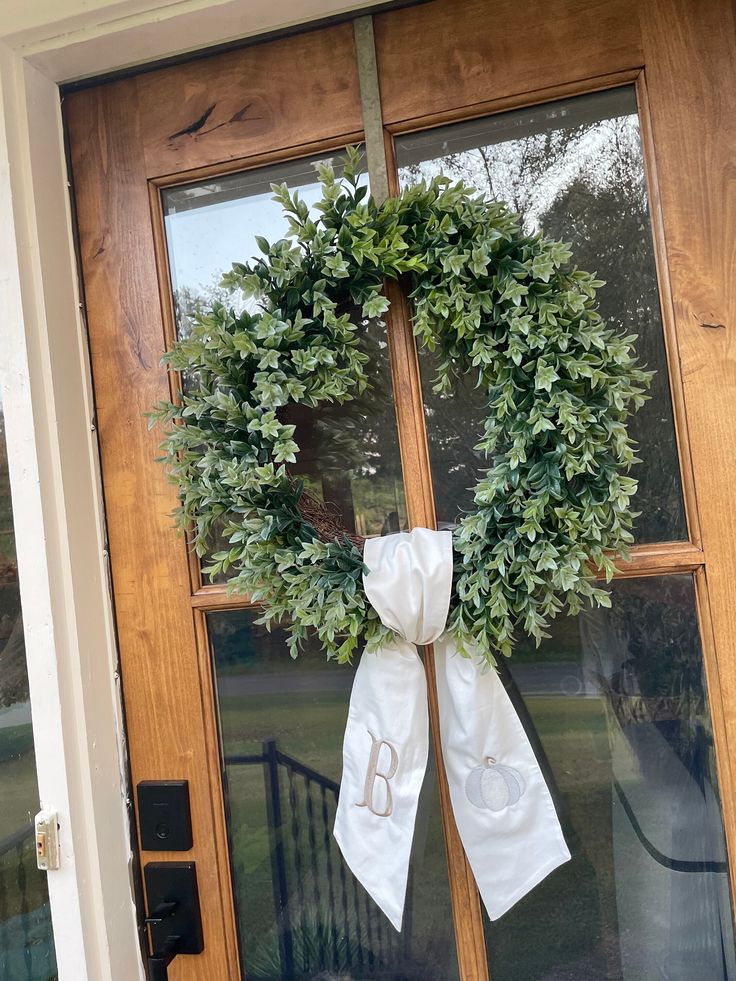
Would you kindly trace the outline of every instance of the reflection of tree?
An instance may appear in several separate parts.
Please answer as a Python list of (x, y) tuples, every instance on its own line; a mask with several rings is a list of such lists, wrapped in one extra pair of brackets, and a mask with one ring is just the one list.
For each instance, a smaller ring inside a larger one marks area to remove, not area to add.
[(607, 286), (599, 291), (600, 311), (605, 318), (630, 333), (638, 333), (637, 352), (642, 363), (657, 369), (650, 391), (651, 400), (630, 420), (630, 432), (638, 442), (645, 463), (635, 471), (641, 486), (633, 504), (642, 514), (638, 525), (647, 540), (667, 540), (685, 537), (662, 326), (645, 182), (637, 133), (624, 119), (607, 123), (611, 136), (606, 145), (608, 172), (601, 183), (589, 171), (575, 178), (553, 202), (542, 219), (547, 233), (571, 243), (576, 262), (583, 268), (596, 269)]
[[(710, 723), (705, 694), (705, 683), (692, 583), (690, 576), (670, 576), (663, 579), (633, 580), (613, 586), (612, 609), (586, 611), (581, 622), (581, 634), (585, 645), (594, 655), (593, 673), (608, 696), (614, 715), (625, 733), (629, 727), (654, 726), (699, 783), (708, 778), (707, 748), (710, 738)], [(640, 760), (644, 769), (651, 765), (655, 771), (658, 764), (656, 756)]]
[(645, 697), (697, 695), (702, 707), (703, 689), (703, 674), (697, 622), (693, 608), (692, 583), (689, 577), (675, 577), (669, 580), (663, 593), (654, 593), (649, 582), (620, 590), (616, 605), (607, 614), (608, 619), (615, 622), (617, 630), (625, 640), (626, 658), (618, 670), (623, 674), (629, 669), (635, 676), (635, 681), (618, 685), (620, 690), (638, 691)]
[(5, 423), (1, 403), (0, 405), (0, 583), (5, 582), (9, 574), (14, 577), (15, 563), (15, 544), (14, 540), (9, 476), (5, 434)]
[(235, 298), (229, 292), (220, 286), (217, 278), (212, 283), (195, 288), (191, 286), (183, 286), (176, 289), (173, 296), (175, 321), (177, 328), (177, 336), (180, 338), (189, 336), (193, 324), (198, 318), (207, 314), (214, 304), (219, 302), (226, 306), (234, 306)]
[(441, 173), (454, 180), (460, 180), (497, 200), (506, 202), (512, 210), (524, 217), (526, 230), (536, 231), (535, 217), (542, 203), (556, 193), (561, 181), (560, 172), (592, 128), (591, 124), (581, 124), (546, 131), (488, 145), (481, 145), (404, 167), (401, 172), (402, 185), (406, 186)]
[[(350, 531), (362, 531), (356, 522), (357, 502), (353, 500), (356, 480), (362, 480), (364, 497), (371, 486), (391, 486), (401, 481), (401, 472), (388, 352), (384, 327), (376, 322), (366, 324), (360, 339), (360, 350), (368, 356), (371, 367), (369, 388), (352, 402), (336, 405), (324, 405), (316, 410), (300, 405), (288, 405), (283, 413), (285, 420), (297, 425), (295, 438), (301, 449), (297, 463), (289, 468), (297, 476), (318, 477), (321, 487), (314, 488), (322, 499), (336, 506), (341, 514), (343, 525)], [(394, 508), (387, 496), (381, 501), (382, 519)]]
[(26, 702), (29, 698), (29, 693), (22, 618), (16, 588), (9, 592), (7, 587), (0, 587), (0, 652), (0, 708), (19, 703)]
[[(402, 183), (439, 173), (460, 178), (482, 191), (505, 198), (515, 208), (530, 231), (540, 228), (552, 237), (572, 243), (574, 261), (582, 268), (596, 270), (606, 284), (598, 293), (602, 315), (630, 333), (638, 333), (637, 351), (642, 361), (657, 370), (651, 392), (652, 400), (631, 420), (631, 434), (639, 440), (646, 464), (637, 468), (640, 490), (634, 504), (641, 513), (639, 537), (650, 541), (684, 538), (684, 527), (649, 218), (637, 122), (633, 115), (614, 119), (535, 134), (504, 143), (469, 150), (408, 167), (402, 174)], [(454, 521), (459, 508), (471, 506), (469, 490), (485, 463), (472, 449), (475, 434), (481, 434), (486, 408), (471, 378), (460, 379), (453, 397), (439, 397), (430, 392), (432, 361), (426, 354), (422, 358), (438, 514), (441, 520)]]

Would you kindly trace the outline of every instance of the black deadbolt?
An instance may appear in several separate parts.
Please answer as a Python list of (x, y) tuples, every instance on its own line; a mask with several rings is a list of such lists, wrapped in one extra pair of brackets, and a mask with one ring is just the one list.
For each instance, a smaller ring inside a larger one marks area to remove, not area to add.
[(145, 781), (138, 784), (137, 788), (139, 824), (142, 849), (158, 851), (188, 851), (193, 845), (189, 800), (188, 782), (184, 780), (170, 781)]

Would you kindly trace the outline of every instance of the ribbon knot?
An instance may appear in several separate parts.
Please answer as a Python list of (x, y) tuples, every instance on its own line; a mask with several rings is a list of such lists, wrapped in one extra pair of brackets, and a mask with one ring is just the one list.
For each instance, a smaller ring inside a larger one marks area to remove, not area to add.
[(384, 625), (392, 629), (401, 638), (415, 645), (426, 645), (437, 639), (445, 629), (449, 609), (452, 585), (452, 534), (447, 531), (439, 532), (417, 527), (411, 533), (399, 533), (380, 538), (366, 539), (364, 551), (364, 561), (369, 571), (363, 578), (366, 596)]
[(420, 529), (365, 541), (365, 594), (383, 623), (397, 635), (377, 651), (363, 653), (353, 684), (343, 747), (343, 771), (334, 834), (347, 865), (398, 931), (401, 927), (416, 814), (428, 758), (429, 736), (426, 677), (416, 646), (434, 643), (443, 757), (456, 824), (490, 919), (497, 919), (550, 872), (570, 858), (549, 791), (521, 723), (496, 672), (481, 670), (478, 658), (460, 657), (451, 634), (445, 632), (452, 586), (453, 562), (451, 533)]

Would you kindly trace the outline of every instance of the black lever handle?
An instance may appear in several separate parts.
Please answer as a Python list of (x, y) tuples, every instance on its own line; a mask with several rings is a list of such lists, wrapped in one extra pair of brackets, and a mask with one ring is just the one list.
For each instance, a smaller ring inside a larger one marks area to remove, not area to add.
[(148, 973), (149, 981), (168, 981), (168, 966), (177, 954), (173, 953), (168, 955), (149, 955), (148, 962), (149, 969)]
[(149, 981), (168, 981), (168, 966), (175, 956), (201, 953), (204, 947), (195, 867), (194, 863), (163, 862), (146, 864), (144, 872), (149, 913), (144, 919), (149, 928), (152, 953), (148, 959)]
[(172, 916), (179, 907), (179, 903), (175, 901), (165, 901), (158, 904), (156, 907), (143, 921), (148, 925), (157, 925), (161, 923), (168, 917)]
[(182, 940), (181, 936), (175, 935), (170, 935), (167, 939), (162, 950), (153, 954), (149, 958), (149, 981), (168, 981), (168, 966), (177, 954)]
[(168, 965), (172, 958), (162, 958), (151, 956), (148, 960), (149, 969), (148, 974), (149, 981), (168, 981)]

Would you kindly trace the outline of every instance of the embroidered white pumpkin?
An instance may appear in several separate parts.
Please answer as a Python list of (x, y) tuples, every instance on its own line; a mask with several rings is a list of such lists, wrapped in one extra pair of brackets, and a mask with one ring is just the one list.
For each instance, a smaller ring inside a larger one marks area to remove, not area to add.
[(486, 757), (483, 764), (472, 769), (467, 777), (465, 787), (466, 796), (474, 806), (496, 812), (516, 804), (524, 793), (525, 785), (523, 778), (519, 771), (512, 767), (497, 763), (493, 757)]

